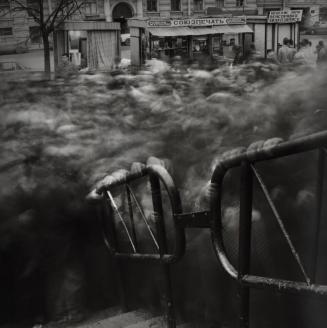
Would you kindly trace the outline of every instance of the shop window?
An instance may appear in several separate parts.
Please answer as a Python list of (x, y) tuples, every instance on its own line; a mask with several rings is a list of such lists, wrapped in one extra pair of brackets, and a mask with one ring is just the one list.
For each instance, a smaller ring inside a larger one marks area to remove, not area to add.
[(181, 4), (180, 0), (171, 0), (171, 11), (181, 11)]
[(31, 43), (34, 44), (38, 44), (42, 43), (41, 34), (40, 28), (37, 26), (31, 26), (33, 27), (29, 27), (29, 31)]
[(0, 36), (12, 36), (13, 34), (13, 29), (11, 28), (0, 28)]
[(0, 19), (3, 18), (9, 18), (10, 16), (10, 1), (8, 0), (0, 0)]
[(157, 0), (147, 0), (147, 11), (152, 12), (157, 12)]
[(87, 0), (84, 5), (84, 11), (85, 15), (90, 16), (92, 15), (96, 15), (98, 11), (97, 1), (95, 0)]
[(199, 11), (203, 10), (203, 0), (194, 0), (194, 11)]
[(37, 13), (34, 11), (38, 11), (40, 6), (39, 1), (37, 0), (27, 0), (27, 5), (28, 11), (27, 9), (28, 15), (29, 17), (33, 17), (34, 16), (32, 15)]
[(223, 8), (224, 6), (224, 0), (217, 0), (217, 8)]

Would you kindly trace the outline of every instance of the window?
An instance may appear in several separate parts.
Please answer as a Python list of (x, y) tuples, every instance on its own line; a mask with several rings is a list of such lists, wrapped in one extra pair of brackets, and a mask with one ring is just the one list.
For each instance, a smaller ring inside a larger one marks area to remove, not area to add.
[(320, 10), (319, 17), (321, 21), (327, 21), (327, 7), (321, 7)]
[(29, 27), (30, 39), (32, 44), (38, 44), (42, 43), (41, 39), (41, 35), (40, 28), (37, 26), (32, 26), (34, 27)]
[(181, 5), (180, 0), (171, 0), (171, 11), (181, 11)]
[(203, 10), (203, 0), (194, 0), (194, 11), (199, 11)]
[(245, 0), (236, 0), (236, 6), (239, 7), (243, 7), (245, 4)]
[(223, 8), (224, 6), (224, 0), (217, 0), (217, 8)]
[(95, 0), (89, 0), (85, 2), (84, 9), (85, 15), (96, 15), (98, 11), (97, 6), (97, 1)]
[(10, 17), (10, 4), (9, 0), (0, 0), (0, 19), (2, 18), (6, 18)]
[(157, 0), (147, 0), (147, 11), (152, 12), (157, 12)]
[(31, 10), (27, 10), (29, 17), (32, 17), (33, 15), (33, 14), (38, 16), (37, 13), (39, 11), (40, 5), (38, 0), (27, 0), (27, 7)]
[(0, 28), (0, 36), (9, 36), (13, 35), (13, 29), (11, 28)]

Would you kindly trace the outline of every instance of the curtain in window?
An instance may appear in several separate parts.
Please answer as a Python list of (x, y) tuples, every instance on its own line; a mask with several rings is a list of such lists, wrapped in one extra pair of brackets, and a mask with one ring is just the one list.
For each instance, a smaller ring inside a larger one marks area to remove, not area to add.
[(88, 52), (87, 50), (88, 63), (88, 67), (92, 69), (110, 69), (114, 66), (114, 62), (115, 58), (118, 54), (117, 35), (116, 31), (88, 31), (87, 34)]

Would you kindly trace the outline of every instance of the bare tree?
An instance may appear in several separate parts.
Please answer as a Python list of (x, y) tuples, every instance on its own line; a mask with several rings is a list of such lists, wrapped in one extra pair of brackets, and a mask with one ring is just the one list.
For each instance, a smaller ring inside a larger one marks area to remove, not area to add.
[(47, 75), (50, 76), (50, 48), (49, 37), (59, 25), (77, 13), (81, 13), (81, 8), (85, 5), (85, 1), (81, 0), (11, 0), (11, 11), (25, 11), (39, 26), (44, 48), (44, 70)]

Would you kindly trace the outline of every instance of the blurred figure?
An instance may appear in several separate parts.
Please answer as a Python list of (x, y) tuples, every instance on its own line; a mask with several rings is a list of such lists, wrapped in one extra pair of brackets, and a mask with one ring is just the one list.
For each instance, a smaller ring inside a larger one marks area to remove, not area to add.
[(311, 50), (310, 44), (308, 40), (307, 39), (303, 39), (300, 43), (300, 47), (299, 51), (295, 54), (294, 59), (294, 61), (296, 64), (305, 65), (309, 67), (315, 67), (316, 65), (316, 61)]
[(294, 41), (291, 39), (289, 39), (289, 47), (291, 51), (291, 55), (292, 61), (293, 63), (294, 57), (297, 51), (294, 45)]
[(278, 60), (276, 52), (272, 49), (268, 49), (267, 52), (267, 60), (269, 63), (280, 64), (280, 62)]
[(283, 44), (281, 48), (279, 49), (277, 58), (280, 64), (288, 64), (292, 63), (293, 59), (293, 53), (291, 49), (290, 48), (290, 41), (289, 39), (285, 37), (283, 40)]
[(324, 45), (324, 43), (321, 39), (316, 47), (316, 51), (315, 52), (317, 55), (317, 65), (326, 64), (327, 62), (327, 53), (326, 49)]
[(233, 48), (234, 56), (233, 65), (237, 65), (242, 63), (243, 62), (242, 53), (242, 47), (238, 45), (234, 45)]
[(78, 72), (78, 68), (72, 63), (70, 62), (68, 53), (64, 53), (61, 58), (61, 63), (57, 66), (56, 73), (56, 77), (59, 78), (64, 78), (77, 73)]
[(257, 52), (256, 47), (254, 43), (253, 42), (250, 46), (250, 48), (246, 55), (246, 63), (250, 63), (256, 61), (261, 58), (262, 58), (262, 54), (258, 51)]

